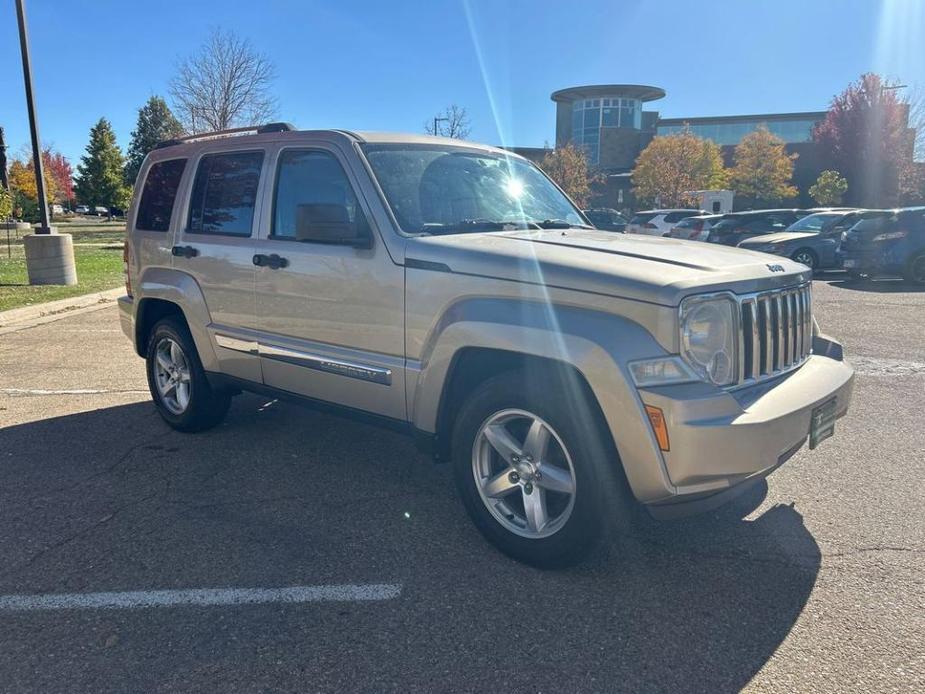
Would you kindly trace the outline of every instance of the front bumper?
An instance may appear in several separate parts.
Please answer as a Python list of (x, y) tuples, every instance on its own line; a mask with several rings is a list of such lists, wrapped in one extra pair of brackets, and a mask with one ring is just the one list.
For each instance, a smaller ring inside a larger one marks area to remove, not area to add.
[(773, 380), (728, 393), (699, 383), (640, 390), (643, 403), (661, 408), (668, 426), (670, 450), (662, 453), (667, 472), (676, 490), (675, 495), (649, 503), (650, 512), (657, 516), (685, 515), (717, 506), (749, 483), (765, 477), (800, 449), (808, 439), (813, 409), (835, 398), (835, 416), (840, 418), (847, 412), (854, 380), (853, 369), (841, 359), (841, 345), (823, 336), (815, 336), (812, 356), (798, 369)]

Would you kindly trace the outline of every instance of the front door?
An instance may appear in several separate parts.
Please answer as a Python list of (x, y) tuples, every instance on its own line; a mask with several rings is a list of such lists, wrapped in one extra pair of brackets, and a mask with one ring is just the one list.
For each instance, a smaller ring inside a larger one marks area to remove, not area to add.
[(256, 311), (261, 368), (267, 385), (317, 399), (397, 419), (405, 419), (404, 370), (404, 269), (392, 261), (377, 232), (370, 227), (367, 203), (357, 196), (356, 180), (338, 149), (320, 146), (311, 148), (285, 148), (278, 152), (270, 207), (255, 247), (256, 275), (255, 279)]
[(177, 234), (173, 251), (173, 267), (182, 270), (191, 276), (201, 291), (209, 316), (208, 328), (216, 347), (216, 353), (223, 373), (259, 383), (261, 379), (260, 367), (252, 334), (255, 307), (254, 294), (254, 229), (265, 153), (259, 150), (205, 153), (198, 161), (189, 201), (185, 224)]

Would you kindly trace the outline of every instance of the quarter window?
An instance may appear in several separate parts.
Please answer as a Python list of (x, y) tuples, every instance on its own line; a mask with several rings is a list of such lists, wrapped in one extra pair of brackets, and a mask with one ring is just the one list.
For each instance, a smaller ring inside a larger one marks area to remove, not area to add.
[(196, 174), (191, 197), (188, 229), (190, 233), (214, 234), (240, 236), (251, 236), (255, 204), (263, 156), (263, 152), (237, 152), (207, 155), (201, 159)]
[(161, 232), (166, 232), (169, 228), (174, 204), (179, 185), (186, 163), (187, 159), (175, 159), (155, 163), (149, 169), (142, 192), (135, 227), (139, 230)]
[(326, 230), (331, 231), (333, 241), (337, 227), (347, 225), (361, 232), (369, 228), (352, 187), (341, 165), (333, 155), (323, 151), (286, 150), (280, 155), (274, 205), (273, 224), (271, 234), (272, 238), (315, 241), (324, 239)]

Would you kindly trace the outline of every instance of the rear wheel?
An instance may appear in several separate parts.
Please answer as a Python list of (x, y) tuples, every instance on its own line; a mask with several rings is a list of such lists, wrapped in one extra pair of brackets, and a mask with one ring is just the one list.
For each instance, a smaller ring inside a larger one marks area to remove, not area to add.
[(587, 399), (577, 406), (566, 398), (541, 397), (533, 393), (522, 373), (512, 372), (489, 379), (470, 394), (457, 417), (452, 440), (454, 474), (458, 488), (471, 519), (486, 538), (506, 554), (526, 563), (545, 568), (571, 565), (581, 560), (598, 543), (613, 515), (629, 517), (633, 500), (624, 492), (616, 503), (605, 503), (608, 490), (621, 489), (616, 471), (619, 465)]
[(906, 272), (904, 276), (907, 281), (916, 284), (925, 284), (925, 253), (921, 253), (909, 260)]
[(209, 383), (187, 326), (181, 320), (171, 317), (159, 321), (152, 329), (148, 343), (146, 360), (149, 389), (159, 413), (170, 426), (180, 431), (191, 432), (201, 431), (213, 427), (222, 421), (230, 406), (231, 395), (227, 392), (213, 389)]

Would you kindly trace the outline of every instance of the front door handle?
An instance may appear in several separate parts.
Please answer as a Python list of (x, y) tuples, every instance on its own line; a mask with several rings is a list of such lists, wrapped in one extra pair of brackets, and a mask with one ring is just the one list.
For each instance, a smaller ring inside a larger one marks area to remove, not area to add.
[(173, 246), (171, 250), (172, 256), (179, 257), (191, 258), (199, 255), (198, 249), (188, 245), (186, 246)]
[(287, 267), (289, 263), (289, 260), (276, 254), (264, 255), (266, 254), (255, 254), (252, 259), (253, 264), (262, 267), (268, 267), (274, 270)]

